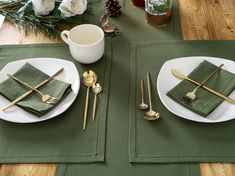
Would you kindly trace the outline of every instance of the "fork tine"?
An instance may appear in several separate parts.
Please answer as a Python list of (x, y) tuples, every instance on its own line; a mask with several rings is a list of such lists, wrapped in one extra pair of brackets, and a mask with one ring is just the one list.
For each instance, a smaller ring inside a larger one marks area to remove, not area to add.
[(184, 101), (185, 100), (188, 100), (188, 96), (184, 95), (186, 96), (183, 96)]
[(47, 102), (51, 104), (54, 104), (58, 102), (58, 99), (57, 99), (53, 97), (51, 97)]
[(186, 95), (184, 97), (183, 95), (183, 99), (187, 102), (185, 103), (191, 103), (192, 101), (192, 99)]
[(192, 103), (193, 100), (190, 98), (189, 99), (189, 103)]

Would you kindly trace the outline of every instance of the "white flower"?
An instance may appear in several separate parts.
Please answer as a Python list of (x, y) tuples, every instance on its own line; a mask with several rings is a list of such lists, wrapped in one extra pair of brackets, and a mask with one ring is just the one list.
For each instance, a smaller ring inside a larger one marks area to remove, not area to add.
[(55, 0), (32, 0), (33, 8), (35, 12), (35, 15), (38, 16), (47, 15), (54, 9), (55, 5)]
[(59, 9), (61, 12), (65, 17), (69, 17), (77, 15), (80, 15), (84, 13), (84, 12), (87, 8), (87, 0), (63, 0), (59, 7)]

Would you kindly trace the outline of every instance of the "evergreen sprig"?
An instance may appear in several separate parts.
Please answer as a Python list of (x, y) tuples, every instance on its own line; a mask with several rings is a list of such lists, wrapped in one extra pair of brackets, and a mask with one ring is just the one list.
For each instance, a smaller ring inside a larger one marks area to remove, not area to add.
[(71, 17), (64, 17), (58, 9), (59, 5), (62, 1), (56, 1), (54, 10), (48, 15), (44, 16), (35, 16), (31, 0), (28, 1), (24, 0), (18, 0), (14, 1), (10, 0), (0, 0), (0, 14), (1, 14), (6, 17), (7, 21), (8, 20), (17, 26), (20, 30), (24, 30), (26, 35), (30, 31), (37, 33), (38, 30), (50, 38), (54, 39), (60, 37), (60, 33), (65, 29), (69, 29), (77, 25), (86, 21), (87, 21), (87, 16), (92, 13), (91, 12), (92, 10), (89, 3), (87, 10), (82, 15), (78, 15)]

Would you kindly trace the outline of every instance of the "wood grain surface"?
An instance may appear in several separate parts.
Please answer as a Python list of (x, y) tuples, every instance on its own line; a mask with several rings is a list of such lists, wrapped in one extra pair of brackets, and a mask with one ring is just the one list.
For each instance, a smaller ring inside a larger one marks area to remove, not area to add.
[(3, 24), (3, 25), (0, 30), (0, 44), (25, 44), (42, 43), (57, 43), (62, 41), (52, 40), (48, 39), (47, 37), (40, 33), (40, 32), (36, 34), (34, 33), (29, 33), (28, 32), (27, 37), (24, 32), (19, 31), (17, 27), (11, 24), (10, 22), (6, 21)]
[[(235, 40), (235, 0), (178, 0), (183, 38), (185, 40)], [(0, 164), (0, 176), (55, 176), (56, 165), (54, 164)], [(57, 43), (62, 41), (50, 40), (43, 35), (39, 33), (36, 36), (34, 33), (30, 33), (27, 37), (24, 33), (19, 32), (17, 28), (13, 25), (8, 22), (4, 22), (4, 24), (0, 30), (0, 44), (17, 44), (40, 43)], [(201, 172), (201, 176), (235, 176), (235, 164), (225, 163), (200, 163)]]
[(235, 0), (178, 0), (180, 14), (181, 24), (183, 34), (183, 38), (186, 40), (235, 40)]

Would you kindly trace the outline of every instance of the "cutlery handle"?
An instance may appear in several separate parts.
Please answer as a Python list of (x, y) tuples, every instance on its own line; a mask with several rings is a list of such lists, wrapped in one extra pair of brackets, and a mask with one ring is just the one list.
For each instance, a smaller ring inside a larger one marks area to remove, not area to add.
[(218, 67), (217, 67), (214, 71), (209, 74), (211, 75), (209, 75), (199, 84), (197, 88), (201, 87), (204, 83), (210, 79), (216, 72), (217, 74), (217, 70), (218, 72), (224, 64), (222, 64)]
[[(7, 105), (1, 110), (4, 111), (11, 107), (21, 100), (29, 95), (33, 92), (33, 90), (29, 90), (29, 91), (25, 93), (19, 97), (17, 98), (13, 101)], [(36, 86), (35, 87), (36, 89), (39, 88), (45, 84), (52, 80), (64, 71), (64, 68), (61, 68), (61, 69), (57, 71), (57, 72), (47, 79), (43, 81), (39, 84)]]
[(31, 90), (27, 92), (16, 99), (4, 107), (3, 107), (2, 111), (4, 111), (11, 107), (21, 100), (26, 97), (34, 91), (32, 90)]
[(96, 93), (94, 97), (93, 110), (93, 116), (92, 121), (94, 121), (95, 120), (96, 108), (97, 95)]
[(40, 92), (40, 91), (35, 88), (31, 86), (27, 83), (25, 81), (21, 80), (18, 78), (12, 75), (8, 74), (6, 75), (8, 76), (14, 80), (20, 83), (21, 84), (22, 84), (26, 87), (38, 93), (42, 96), (44, 95)]
[[(203, 85), (202, 88), (203, 88), (208, 91), (219, 97), (224, 99), (225, 100), (233, 104), (235, 104), (235, 100), (232, 99), (214, 90), (208, 87)], [(187, 80), (197, 85), (199, 85), (201, 84), (193, 80), (188, 77), (186, 77)]]
[(149, 110), (152, 110), (152, 105), (151, 94), (150, 81), (150, 75), (148, 71), (147, 74), (147, 85), (148, 91), (149, 105)]
[(85, 104), (84, 117), (83, 126), (83, 130), (87, 129), (86, 128), (87, 115), (88, 109), (89, 93), (89, 91), (90, 87), (87, 87), (86, 99)]
[(141, 103), (144, 103), (144, 82), (141, 78)]

